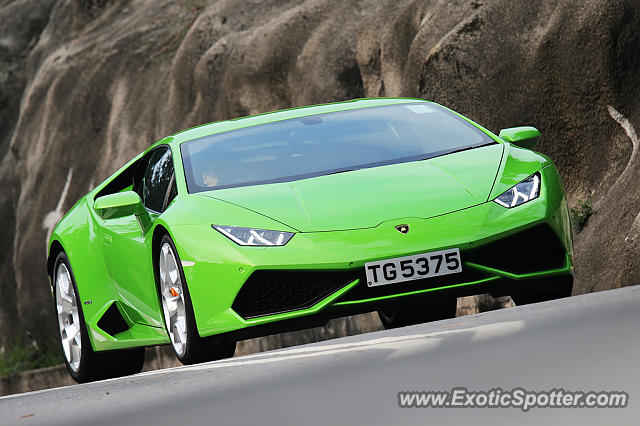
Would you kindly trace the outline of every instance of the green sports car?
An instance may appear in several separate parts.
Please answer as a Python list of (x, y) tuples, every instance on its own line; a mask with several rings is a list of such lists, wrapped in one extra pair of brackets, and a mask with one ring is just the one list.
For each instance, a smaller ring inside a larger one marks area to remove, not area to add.
[(56, 308), (63, 351), (69, 372), (79, 382), (140, 372), (146, 346), (171, 344), (179, 361), (186, 364), (233, 356), (237, 340), (325, 324), (331, 318), (377, 310), (384, 327), (391, 328), (456, 316), (456, 297), (475, 294), (510, 295), (519, 304), (569, 296), (573, 287), (572, 238), (566, 198), (558, 171), (549, 158), (532, 151), (541, 135), (534, 127), (503, 129), (499, 137), (468, 119), (440, 105), (417, 99), (384, 98), (359, 100), (287, 110), (199, 126), (159, 140), (78, 201), (55, 228), (50, 239), (47, 266)]

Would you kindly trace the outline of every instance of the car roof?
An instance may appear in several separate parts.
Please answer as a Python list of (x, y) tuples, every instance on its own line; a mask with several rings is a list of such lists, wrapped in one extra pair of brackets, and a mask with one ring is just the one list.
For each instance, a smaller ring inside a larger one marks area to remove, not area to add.
[(351, 110), (370, 107), (399, 104), (422, 102), (430, 102), (421, 99), (407, 98), (374, 98), (370, 99), (359, 99), (347, 101), (317, 105), (300, 107), (227, 120), (202, 125), (179, 132), (161, 140), (151, 146), (150, 149), (161, 143), (166, 143), (179, 145), (184, 142), (202, 137), (224, 132), (273, 122), (319, 114)]

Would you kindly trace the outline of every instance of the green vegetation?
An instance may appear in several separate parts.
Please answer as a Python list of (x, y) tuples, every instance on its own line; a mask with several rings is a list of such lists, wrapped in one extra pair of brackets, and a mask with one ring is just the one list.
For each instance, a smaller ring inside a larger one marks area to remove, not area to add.
[(33, 369), (62, 364), (64, 361), (58, 344), (53, 342), (41, 348), (35, 341), (27, 343), (20, 339), (16, 339), (12, 344), (7, 343), (0, 348), (0, 377), (3, 376)]
[(593, 192), (584, 200), (577, 200), (577, 206), (571, 209), (570, 215), (573, 228), (576, 232), (580, 232), (586, 224), (589, 218), (594, 212), (592, 204), (592, 200)]

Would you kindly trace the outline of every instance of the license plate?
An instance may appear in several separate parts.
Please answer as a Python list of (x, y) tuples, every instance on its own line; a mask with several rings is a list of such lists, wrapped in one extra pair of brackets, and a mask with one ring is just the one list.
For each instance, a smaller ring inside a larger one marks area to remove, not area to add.
[(422, 279), (458, 273), (462, 272), (461, 262), (459, 249), (453, 249), (431, 252), (422, 254), (371, 262), (365, 264), (367, 283), (369, 287), (377, 286), (401, 282)]

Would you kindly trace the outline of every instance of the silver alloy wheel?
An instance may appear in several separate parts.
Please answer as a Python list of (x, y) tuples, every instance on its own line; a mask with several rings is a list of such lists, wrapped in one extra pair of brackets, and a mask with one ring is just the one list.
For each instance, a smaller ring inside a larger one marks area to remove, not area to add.
[(162, 304), (165, 322), (174, 349), (178, 356), (182, 356), (185, 351), (187, 342), (186, 323), (186, 315), (185, 304), (182, 281), (177, 261), (170, 244), (166, 242), (162, 245), (160, 252), (159, 263), (160, 289), (162, 297)]
[(65, 357), (71, 369), (76, 373), (80, 367), (82, 340), (81, 342), (80, 324), (78, 307), (74, 289), (71, 279), (70, 273), (65, 263), (60, 263), (57, 268), (55, 284), (56, 290), (56, 304), (58, 320), (62, 345)]

